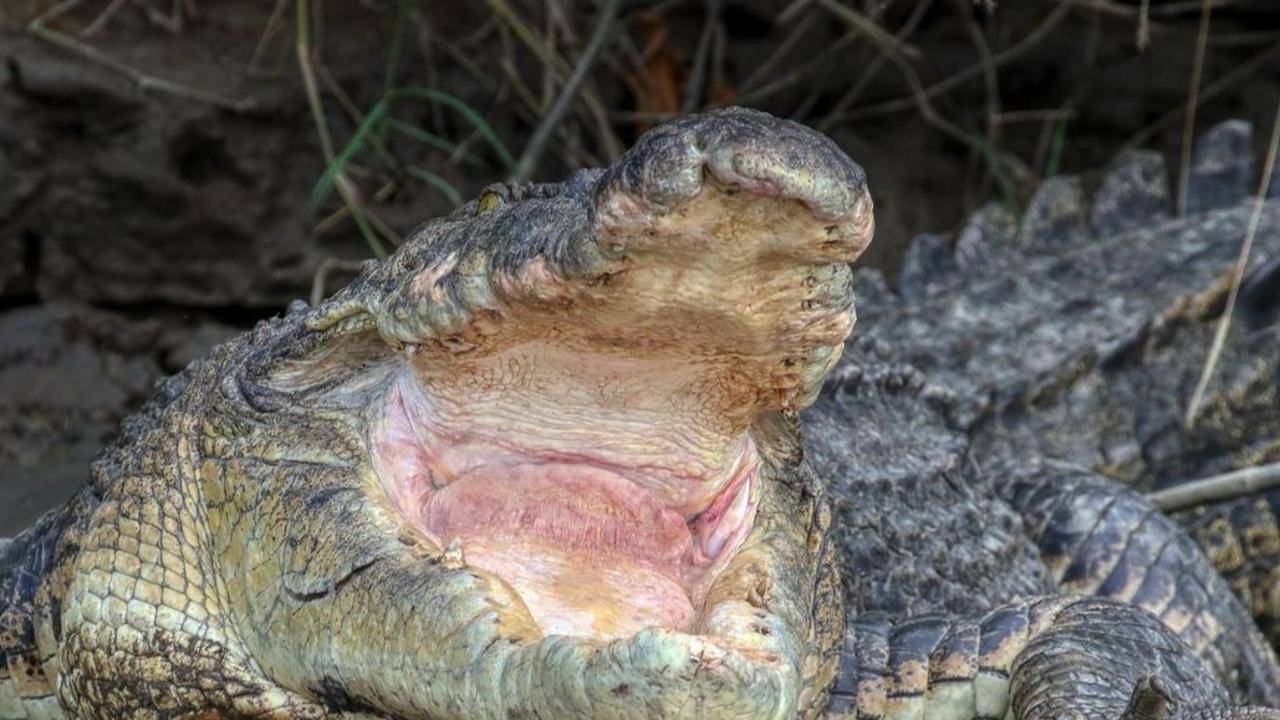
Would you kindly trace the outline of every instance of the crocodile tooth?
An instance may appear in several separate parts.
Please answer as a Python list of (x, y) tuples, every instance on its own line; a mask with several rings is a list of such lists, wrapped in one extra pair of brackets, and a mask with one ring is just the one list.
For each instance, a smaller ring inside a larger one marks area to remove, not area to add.
[(447, 568), (452, 569), (459, 569), (465, 566), (465, 561), (461, 539), (458, 537), (454, 537), (445, 550), (442, 556), (442, 565)]

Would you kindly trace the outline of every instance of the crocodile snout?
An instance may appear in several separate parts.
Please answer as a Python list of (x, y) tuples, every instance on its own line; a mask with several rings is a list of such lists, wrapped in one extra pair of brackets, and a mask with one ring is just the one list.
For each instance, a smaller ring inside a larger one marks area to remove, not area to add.
[(619, 205), (625, 206), (631, 221), (669, 215), (697, 199), (710, 186), (730, 194), (742, 192), (766, 198), (797, 201), (808, 209), (813, 223), (821, 226), (839, 255), (829, 259), (850, 261), (862, 252), (870, 241), (873, 229), (872, 207), (865, 172), (826, 136), (802, 125), (745, 108), (730, 108), (707, 114), (680, 119), (654, 129), (604, 175), (596, 186), (595, 205), (601, 215), (617, 217)]

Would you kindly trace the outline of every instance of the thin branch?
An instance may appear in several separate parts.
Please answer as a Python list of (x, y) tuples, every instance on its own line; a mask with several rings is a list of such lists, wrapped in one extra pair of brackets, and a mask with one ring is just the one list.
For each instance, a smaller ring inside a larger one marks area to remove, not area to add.
[(1135, 45), (1140, 52), (1146, 50), (1150, 43), (1151, 30), (1150, 13), (1150, 0), (1141, 0), (1138, 13), (1137, 25), (1135, 31)]
[[(982, 135), (969, 132), (939, 114), (930, 101), (928, 93), (915, 69), (902, 54), (891, 49), (886, 55), (903, 76), (912, 92), (913, 101), (925, 122), (952, 139), (981, 154), (988, 161), (990, 169), (1006, 196), (1012, 197), (1013, 192), (1011, 184), (1005, 175), (998, 155)], [(835, 0), (815, 0), (820, 5), (848, 23), (856, 23), (861, 21), (847, 13), (845, 8)]]
[[(326, 164), (332, 166), (336, 158), (333, 142), (325, 116), (311, 55), (310, 6), (309, 0), (297, 0), (295, 8), (297, 25), (295, 43), (295, 50), (305, 93), (317, 132)], [(386, 249), (366, 219), (367, 214), (364, 210), (352, 184), (344, 170), (339, 170), (333, 180), (340, 196), (351, 212), (351, 216), (375, 256), (381, 258), (386, 256)]]
[(792, 2), (775, 16), (775, 23), (788, 23), (794, 18), (796, 14), (802, 11), (812, 4), (812, 0), (792, 0)]
[(363, 269), (363, 261), (351, 260), (329, 257), (319, 263), (313, 276), (310, 294), (310, 305), (314, 307), (319, 305), (325, 298), (327, 294), (326, 286), (329, 275), (335, 271), (358, 272)]
[(1000, 147), (1001, 126), (992, 119), (1001, 113), (1002, 107), (997, 72), (991, 56), (990, 48), (969, 4), (970, 0), (956, 0), (963, 17), (963, 21), (978, 54), (982, 65), (987, 104), (987, 130), (988, 140), (994, 152)]
[[(1202, 8), (1202, 0), (1187, 0), (1180, 2), (1169, 2), (1150, 7), (1146, 0), (1138, 8), (1107, 0), (1051, 0), (1062, 5), (1073, 5), (1119, 17), (1138, 17), (1145, 13), (1153, 17), (1175, 17), (1194, 13)], [(1211, 4), (1220, 9), (1234, 5), (1238, 0), (1209, 0)]]
[[(1196, 100), (1201, 104), (1252, 77), (1257, 70), (1275, 60), (1280, 54), (1280, 42), (1260, 51), (1257, 55), (1234, 68), (1220, 78), (1204, 86)], [(1166, 113), (1131, 137), (1119, 151), (1122, 152), (1147, 145), (1156, 134), (1162, 131), (1183, 117), (1187, 103), (1183, 103)]]
[(1182, 483), (1166, 489), (1150, 493), (1146, 497), (1156, 508), (1167, 513), (1229, 500), (1280, 487), (1280, 462), (1242, 469), (1199, 480)]
[(735, 100), (737, 104), (752, 105), (777, 92), (795, 84), (805, 77), (809, 72), (823, 63), (831, 56), (839, 53), (859, 35), (856, 31), (848, 30), (837, 40), (822, 50), (789, 69), (779, 77), (751, 91), (740, 91)]
[[(867, 66), (856, 81), (836, 102), (832, 108), (816, 126), (819, 131), (826, 133), (830, 131), (850, 106), (857, 101), (888, 59), (885, 54), (878, 54)], [(895, 34), (896, 39), (904, 40), (912, 35), (932, 5), (933, 0), (919, 0), (907, 20)]]
[(900, 39), (891, 34), (867, 16), (835, 0), (818, 0), (817, 4), (838, 17), (850, 28), (863, 36), (885, 54), (891, 54), (913, 60), (919, 60), (921, 56), (919, 49), (901, 42)]
[[(315, 224), (311, 231), (313, 235), (320, 236), (330, 232), (341, 222), (350, 216), (350, 208), (344, 204), (337, 208), (329, 215)], [(401, 186), (399, 180), (393, 179), (387, 182), (373, 194), (372, 198), (374, 202), (382, 203), (389, 199)]]
[(31, 20), (26, 27), (28, 33), (48, 43), (68, 51), (93, 64), (101, 66), (122, 75), (143, 92), (156, 92), (207, 104), (239, 113), (245, 113), (257, 108), (256, 98), (231, 98), (147, 74), (90, 46), (62, 33), (46, 27), (45, 22), (62, 14), (79, 4), (79, 0), (72, 0), (57, 5)]
[(703, 94), (706, 72), (706, 68), (715, 26), (719, 22), (722, 4), (722, 0), (705, 0), (706, 14), (696, 50), (691, 75), (686, 87), (686, 91), (682, 107), (682, 112), (687, 114), (695, 111)]
[(80, 33), (80, 37), (85, 38), (91, 37), (101, 31), (109, 22), (129, 0), (112, 0), (108, 6), (87, 26)]
[(1191, 152), (1193, 140), (1195, 121), (1211, 16), (1212, 0), (1202, 0), (1202, 10), (1197, 37), (1192, 74), (1190, 79), (1189, 96), (1182, 135), (1181, 160), (1176, 202), (1176, 209), (1179, 216), (1185, 215), (1187, 208), (1187, 198), (1189, 185)]
[(1240, 32), (1236, 33), (1220, 32), (1210, 37), (1209, 42), (1210, 47), (1234, 47), (1250, 45), (1271, 44), (1280, 39), (1280, 34), (1273, 30), (1268, 31)]
[(278, 0), (255, 47), (247, 66), (250, 71), (256, 69), (262, 57), (274, 36), (284, 25), (285, 15), (291, 0)]
[(1002, 112), (992, 116), (991, 121), (1001, 125), (1005, 125), (1026, 122), (1037, 122), (1074, 119), (1077, 114), (1076, 110), (1069, 108), (1051, 108), (1053, 109), (1013, 111)]
[[(1058, 6), (1038, 25), (1013, 46), (992, 56), (990, 64), (998, 68), (1018, 58), (1038, 45), (1069, 13), (1072, 6), (1064, 3)], [(913, 92), (911, 96), (897, 98), (854, 110), (839, 119), (845, 121), (873, 117), (909, 109), (918, 104), (918, 93)], [(954, 74), (923, 89), (925, 99), (931, 99), (954, 88), (987, 71), (988, 63), (980, 62), (963, 69)]]
[(1264, 167), (1244, 239), (1232, 275), (1232, 281), (1225, 308), (1218, 322), (1210, 351), (1195, 391), (1189, 404), (1185, 418), (1185, 424), (1189, 429), (1196, 420), (1212, 377), (1224, 347), (1243, 277), (1248, 266), (1249, 258), (1276, 163), (1277, 149), (1280, 144), (1280, 103), (1278, 103)]
[(738, 92), (743, 93), (747, 92), (756, 86), (762, 78), (774, 76), (775, 65), (783, 60), (809, 29), (817, 18), (817, 14), (811, 13), (802, 17), (785, 38), (773, 48), (768, 58), (751, 72), (738, 86)]
[[(487, 0), (490, 9), (505, 22), (527, 48), (559, 75), (567, 80), (572, 75), (572, 71), (567, 62), (561, 57), (540, 37), (525, 24), (506, 0)], [(595, 121), (597, 133), (604, 150), (610, 158), (619, 156), (624, 150), (622, 144), (608, 123), (608, 112), (600, 100), (590, 87), (582, 88), (583, 103), (591, 118)]]
[(531, 177), (553, 132), (559, 127), (562, 118), (571, 105), (604, 46), (606, 39), (610, 34), (621, 0), (605, 0), (587, 46), (580, 57), (571, 75), (553, 104), (535, 130), (509, 178), (509, 182), (525, 182)]

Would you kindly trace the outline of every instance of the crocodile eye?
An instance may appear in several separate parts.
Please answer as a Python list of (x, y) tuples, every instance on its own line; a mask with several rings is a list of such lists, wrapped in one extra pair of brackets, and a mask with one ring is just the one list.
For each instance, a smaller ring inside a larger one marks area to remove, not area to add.
[(477, 202), (477, 214), (484, 214), (490, 212), (498, 207), (501, 202), (501, 198), (497, 192), (493, 191), (486, 191), (482, 193)]

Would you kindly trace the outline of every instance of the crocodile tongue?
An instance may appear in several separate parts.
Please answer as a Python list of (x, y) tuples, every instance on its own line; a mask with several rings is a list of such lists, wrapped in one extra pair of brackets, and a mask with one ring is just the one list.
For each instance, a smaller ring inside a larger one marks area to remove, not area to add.
[(500, 472), (480, 471), (455, 481), (434, 495), (423, 510), (425, 525), (444, 537), (461, 538), (468, 563), (499, 576), (516, 589), (545, 633), (609, 638), (626, 637), (648, 626), (690, 630), (695, 612), (681, 578), (682, 562), (694, 552), (686, 520), (625, 480), (611, 473), (571, 466), (534, 464), (511, 467), (504, 478)]

